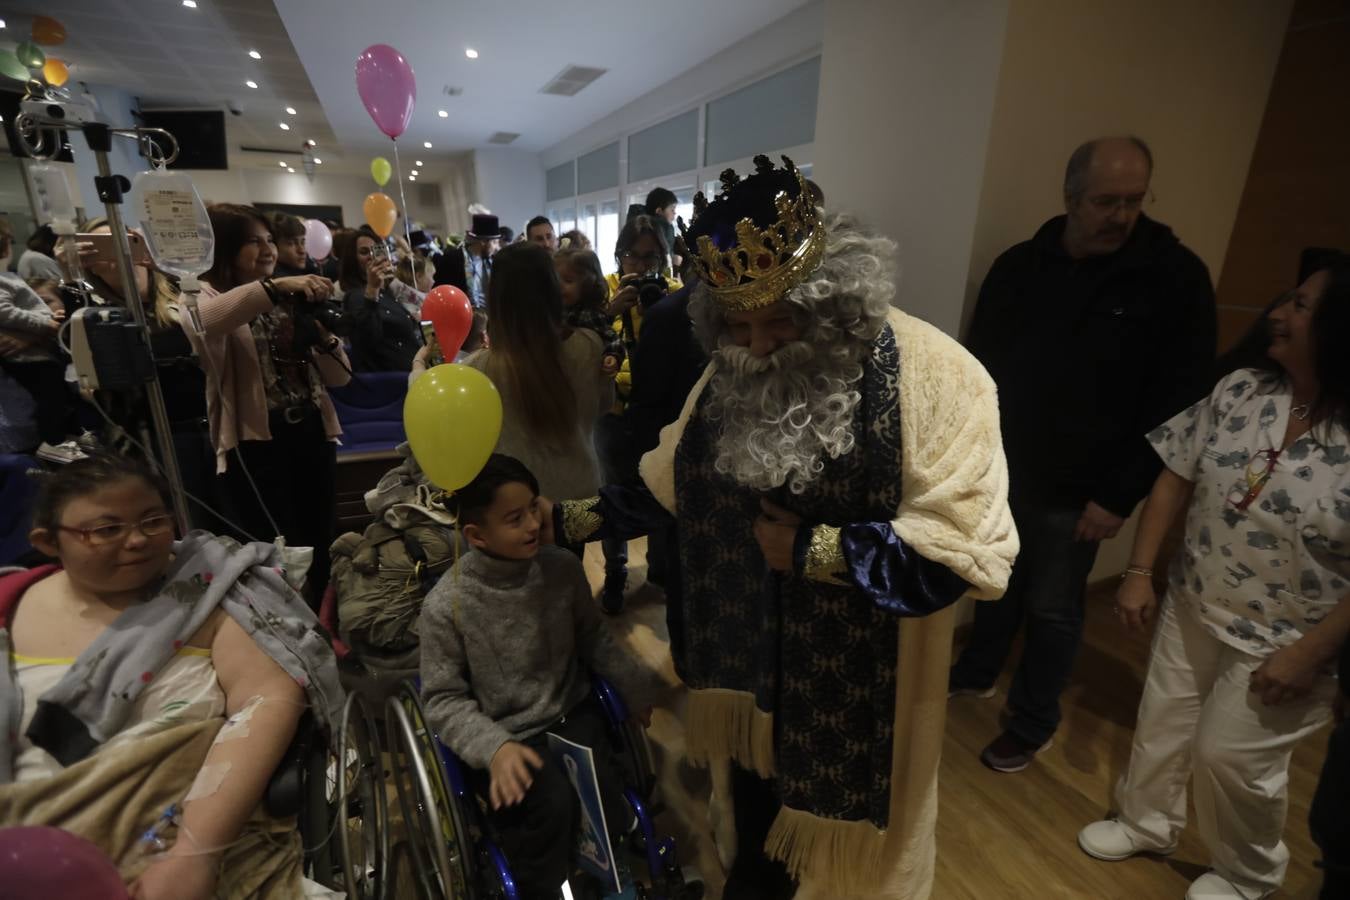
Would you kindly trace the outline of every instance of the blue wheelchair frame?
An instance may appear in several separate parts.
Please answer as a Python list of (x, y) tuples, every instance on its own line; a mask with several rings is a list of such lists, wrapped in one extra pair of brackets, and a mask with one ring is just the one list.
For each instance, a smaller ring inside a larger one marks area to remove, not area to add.
[[(412, 728), (422, 740), (433, 741), (440, 772), (425, 774), (440, 781), (447, 802), (459, 808), (434, 811), (434, 820), (441, 823), (449, 815), (460, 850), (459, 871), (469, 883), (457, 892), (441, 874), (440, 883), (448, 896), (476, 900), (487, 896), (502, 900), (521, 900), (505, 854), (493, 839), (469, 775), (468, 767), (428, 728)], [(638, 885), (638, 896), (650, 900), (682, 900), (687, 894), (672, 837), (657, 838), (650, 807), (644, 797), (650, 796), (655, 783), (641, 733), (630, 733), (638, 727), (618, 692), (602, 678), (593, 678), (593, 693), (605, 712), (611, 740), (623, 748), (621, 764), (628, 785), (623, 792), (638, 821), (634, 845), (644, 855), (652, 886)], [(407, 718), (406, 705), (415, 704), (418, 717), (423, 718), (420, 703), (420, 684), (406, 683), (399, 696), (389, 700), (394, 715)], [(405, 806), (405, 819), (411, 826), (409, 811)], [(448, 855), (437, 853), (440, 859), (449, 859)], [(439, 866), (430, 855), (427, 862)], [(615, 847), (616, 854), (627, 848)], [(432, 812), (423, 808), (424, 817)], [(413, 760), (415, 769), (420, 761)]]

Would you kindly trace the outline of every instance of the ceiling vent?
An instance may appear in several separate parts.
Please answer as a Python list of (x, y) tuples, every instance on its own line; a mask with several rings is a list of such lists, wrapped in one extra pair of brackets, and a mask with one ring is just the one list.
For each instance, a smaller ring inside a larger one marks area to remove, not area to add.
[(267, 147), (245, 146), (238, 147), (241, 152), (260, 153), (271, 155), (290, 155), (301, 156), (304, 151), (288, 147), (286, 148), (273, 148)]
[(574, 96), (605, 73), (608, 69), (573, 65), (569, 65), (539, 91), (542, 93), (563, 96)]
[(443, 94), (454, 97), (463, 95), (463, 88), (461, 87), (449, 85), (448, 84), (443, 86)]
[(502, 132), (499, 131), (492, 134), (488, 139), (489, 144), (506, 145), (511, 143), (520, 137), (520, 133)]

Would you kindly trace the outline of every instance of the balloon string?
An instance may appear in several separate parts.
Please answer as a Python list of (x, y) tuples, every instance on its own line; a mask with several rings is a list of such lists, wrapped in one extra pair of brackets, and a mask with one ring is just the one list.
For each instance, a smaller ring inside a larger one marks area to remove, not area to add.
[(404, 179), (401, 167), (401, 163), (396, 139), (391, 139), (394, 146), (395, 164), (400, 190), (400, 197), (405, 225), (405, 237), (410, 255), (410, 265), (412, 269), (414, 283), (417, 279), (417, 272), (416, 257), (413, 251), (411, 240), (410, 217), (404, 189)]

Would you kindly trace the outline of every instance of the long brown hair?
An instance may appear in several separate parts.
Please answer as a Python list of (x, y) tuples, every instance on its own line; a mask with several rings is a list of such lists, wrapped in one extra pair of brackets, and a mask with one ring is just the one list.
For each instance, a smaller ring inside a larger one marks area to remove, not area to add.
[(250, 225), (255, 222), (262, 224), (271, 234), (271, 225), (266, 216), (254, 207), (234, 204), (213, 204), (207, 207), (215, 239), (213, 265), (200, 278), (217, 291), (223, 293), (240, 285), (235, 279), (234, 263), (250, 236)]
[(609, 288), (597, 255), (592, 250), (576, 248), (565, 248), (554, 254), (555, 269), (568, 268), (581, 280), (580, 296), (576, 305), (581, 308), (602, 310), (609, 299)]
[(551, 255), (539, 245), (524, 242), (506, 246), (494, 256), (487, 301), (490, 348), (487, 352), (486, 372), (520, 410), (530, 435), (546, 444), (559, 445), (577, 431), (577, 402), (562, 361), (562, 303), (560, 286)]

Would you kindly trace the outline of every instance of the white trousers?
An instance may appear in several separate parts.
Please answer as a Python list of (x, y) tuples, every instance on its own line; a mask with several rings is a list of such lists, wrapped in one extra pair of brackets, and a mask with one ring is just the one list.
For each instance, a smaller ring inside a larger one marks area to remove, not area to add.
[(1250, 675), (1263, 661), (1218, 640), (1169, 600), (1164, 602), (1153, 644), (1128, 770), (1116, 788), (1120, 822), (1139, 844), (1157, 847), (1173, 846), (1186, 823), (1186, 782), (1193, 778), (1198, 830), (1211, 856), (1211, 867), (1250, 900), (1264, 897), (1282, 884), (1290, 854), (1282, 840), (1287, 811), (1288, 771), (1293, 745), (1328, 722), (1336, 681), (1325, 675), (1306, 698), (1266, 707), (1249, 689)]

